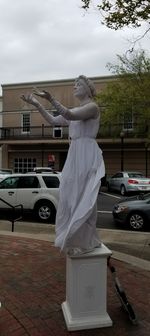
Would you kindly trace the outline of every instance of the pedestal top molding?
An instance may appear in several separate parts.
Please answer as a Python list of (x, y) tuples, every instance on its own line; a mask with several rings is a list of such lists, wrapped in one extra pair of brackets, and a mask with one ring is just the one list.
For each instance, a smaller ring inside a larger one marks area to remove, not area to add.
[(68, 257), (72, 259), (80, 259), (84, 258), (85, 259), (87, 258), (100, 257), (98, 258), (106, 256), (107, 257), (111, 255), (112, 254), (111, 250), (110, 250), (102, 243), (100, 247), (96, 248), (91, 251), (86, 253), (69, 256)]

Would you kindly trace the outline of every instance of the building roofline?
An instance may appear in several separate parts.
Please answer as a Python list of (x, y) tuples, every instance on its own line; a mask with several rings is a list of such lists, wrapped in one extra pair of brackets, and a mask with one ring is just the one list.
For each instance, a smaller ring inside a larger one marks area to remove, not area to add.
[[(49, 85), (58, 85), (63, 83), (66, 84), (72, 84), (74, 81), (76, 77), (74, 78), (58, 79), (54, 80), (38, 81), (27, 82), (11, 83), (1, 84), (1, 87), (4, 88), (11, 88), (27, 86), (33, 86), (40, 85), (38, 86)], [(89, 76), (87, 77), (89, 78), (95, 82), (102, 82), (104, 81), (113, 79), (117, 77), (118, 76), (112, 75), (110, 76), (97, 76), (93, 77)]]

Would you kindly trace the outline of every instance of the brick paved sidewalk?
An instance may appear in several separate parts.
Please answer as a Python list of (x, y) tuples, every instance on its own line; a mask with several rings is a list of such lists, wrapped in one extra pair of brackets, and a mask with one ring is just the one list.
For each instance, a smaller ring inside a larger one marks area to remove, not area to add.
[(0, 299), (2, 306), (0, 309), (0, 336), (63, 336), (71, 335), (80, 336), (109, 336), (113, 334), (115, 336), (146, 336), (150, 335), (150, 312), (149, 308), (150, 300), (149, 288), (150, 278), (150, 272), (141, 269), (117, 260), (112, 261), (117, 270), (117, 273), (137, 314), (139, 322), (137, 326), (132, 325), (128, 319), (125, 312), (121, 309), (119, 301), (113, 286), (112, 277), (108, 270), (108, 312), (113, 322), (113, 326), (109, 328), (103, 328), (80, 331), (68, 332), (64, 320), (61, 308), (61, 304), (65, 299), (65, 258), (53, 245), (46, 241), (36, 240), (25, 238), (20, 238), (0, 235)]

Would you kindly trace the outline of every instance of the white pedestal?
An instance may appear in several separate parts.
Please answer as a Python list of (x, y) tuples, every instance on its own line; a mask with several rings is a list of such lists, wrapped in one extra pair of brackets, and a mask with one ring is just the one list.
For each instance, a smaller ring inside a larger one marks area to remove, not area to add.
[(66, 301), (62, 303), (62, 308), (66, 324), (69, 331), (85, 329), (97, 328), (106, 327), (112, 326), (112, 321), (107, 313), (106, 309), (107, 291), (107, 259), (112, 253), (103, 243), (100, 248), (97, 248), (93, 251), (79, 256), (73, 257), (67, 257), (66, 274)]

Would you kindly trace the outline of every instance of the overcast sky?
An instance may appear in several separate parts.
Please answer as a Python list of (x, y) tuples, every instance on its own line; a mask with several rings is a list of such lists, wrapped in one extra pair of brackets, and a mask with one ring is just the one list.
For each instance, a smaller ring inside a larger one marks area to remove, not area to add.
[[(142, 32), (142, 30), (132, 29), (127, 29), (119, 31), (110, 30), (100, 23), (100, 17), (99, 12), (93, 9), (86, 13), (81, 7), (82, 4), (80, 0), (0, 0), (0, 84), (40, 81), (59, 79), (74, 78), (80, 74), (91, 76), (100, 76), (112, 74), (106, 68), (107, 62), (117, 63), (117, 54), (122, 55), (129, 47), (129, 41)], [(139, 47), (150, 52), (150, 36), (140, 41)]]

